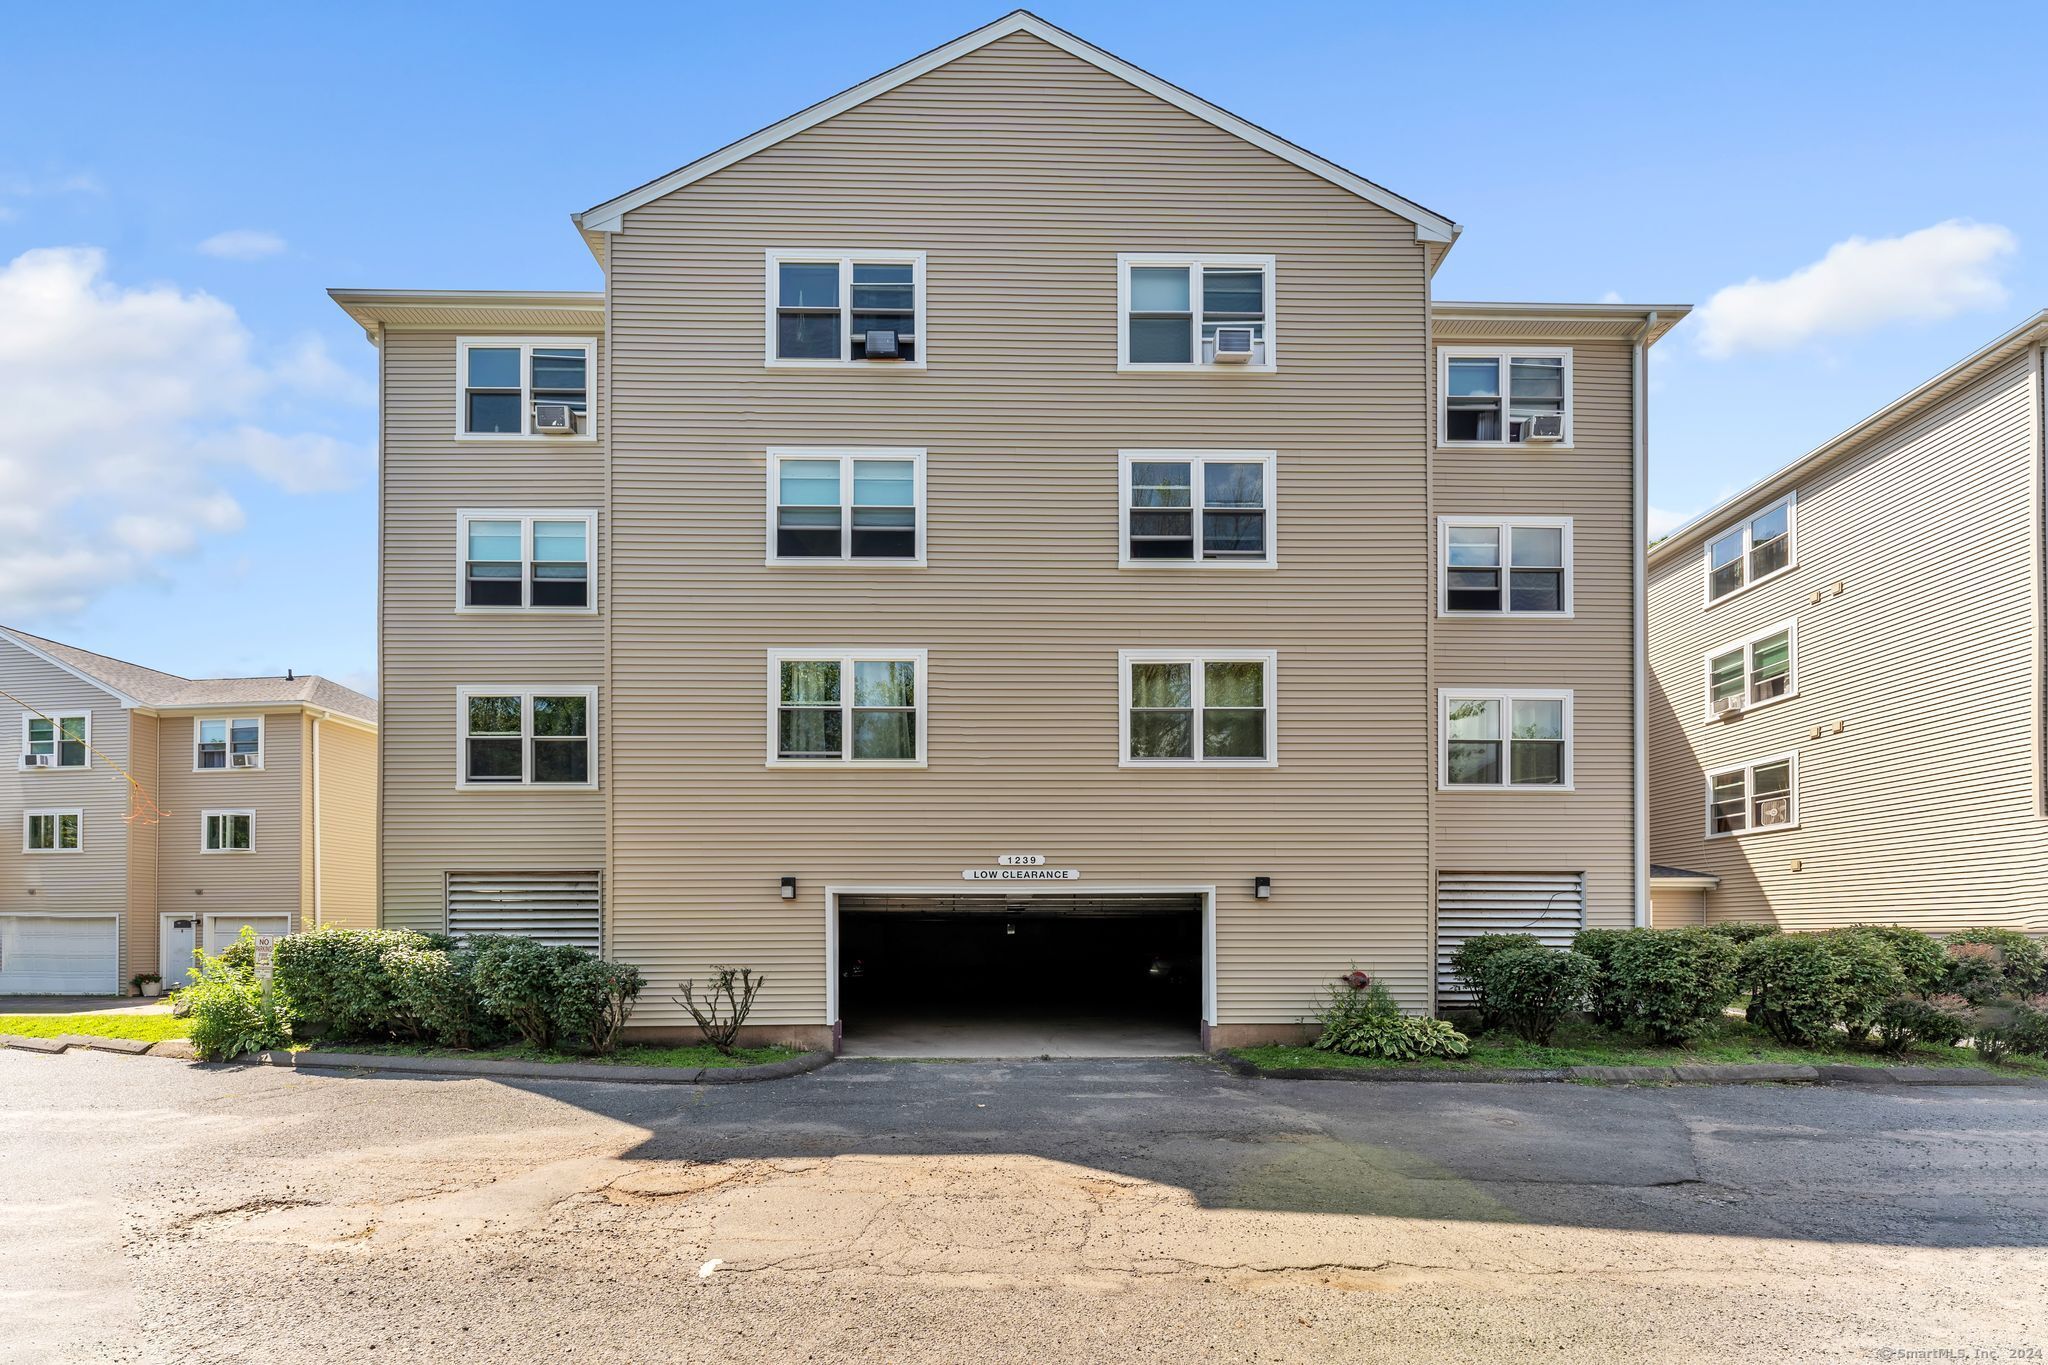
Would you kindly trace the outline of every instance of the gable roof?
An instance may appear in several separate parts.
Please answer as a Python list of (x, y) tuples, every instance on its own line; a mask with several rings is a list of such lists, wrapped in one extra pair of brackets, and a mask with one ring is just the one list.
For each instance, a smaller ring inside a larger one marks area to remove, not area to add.
[[(1414, 223), (1418, 241), (1452, 243), (1461, 230), (1454, 222), (1115, 56), (1021, 8), (667, 174), (572, 217), (586, 237), (619, 231), (623, 215), (1002, 38), (1021, 33), (1038, 38), (1258, 147)], [(602, 254), (599, 242), (592, 241), (593, 250)]]
[(97, 685), (131, 707), (190, 709), (217, 706), (304, 705), (375, 725), (378, 718), (376, 701), (320, 675), (192, 680), (12, 629), (0, 626), (0, 639), (7, 639), (69, 673)]
[(1817, 447), (1696, 516), (1648, 548), (1647, 562), (1657, 564), (1734, 517), (1738, 507), (1780, 496), (1822, 466), (1889, 433), (2007, 363), (2033, 345), (2048, 341), (2048, 310), (2043, 310), (1931, 379)]

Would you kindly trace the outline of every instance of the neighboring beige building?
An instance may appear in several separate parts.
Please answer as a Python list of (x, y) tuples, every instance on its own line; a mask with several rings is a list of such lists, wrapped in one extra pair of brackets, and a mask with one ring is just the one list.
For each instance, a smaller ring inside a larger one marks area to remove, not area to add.
[(1932, 930), (1991, 924), (2048, 933), (2048, 810), (2043, 803), (2043, 343), (2048, 341), (2045, 312), (1652, 547), (1649, 558), (1651, 828), (1657, 924), (1758, 918), (1801, 929), (1885, 920)]
[(575, 218), (606, 276), (602, 293), (334, 291), (381, 352), (383, 920), (461, 933), (507, 928), (590, 945), (648, 972), (638, 1029), (686, 1026), (673, 986), (726, 962), (766, 972), (755, 1034), (886, 1050), (905, 1019), (942, 1028), (902, 1047), (945, 1048), (943, 1027), (993, 1015), (1050, 1017), (1157, 1051), (1298, 1035), (1324, 984), (1356, 964), (1380, 974), (1413, 1010), (1436, 1005), (1446, 952), (1479, 929), (1638, 923), (1648, 912), (1640, 723), (1645, 353), (1684, 308), (1435, 303), (1429, 289), (1457, 226), (1020, 11)]
[(377, 703), (317, 676), (190, 680), (9, 629), (0, 628), (0, 731), (20, 746), (0, 783), (0, 826), (10, 831), (0, 849), (0, 994), (108, 994), (126, 991), (133, 975), (156, 972), (170, 985), (182, 984), (195, 945), (217, 950), (249, 923), (261, 933), (289, 933), (321, 924), (375, 925)]

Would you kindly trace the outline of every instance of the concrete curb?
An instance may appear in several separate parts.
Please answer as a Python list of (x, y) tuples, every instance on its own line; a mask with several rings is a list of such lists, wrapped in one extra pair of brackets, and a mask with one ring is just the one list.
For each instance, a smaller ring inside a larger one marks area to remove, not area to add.
[(690, 1068), (586, 1063), (551, 1063), (336, 1052), (265, 1052), (243, 1060), (248, 1063), (312, 1071), (386, 1071), (410, 1074), (515, 1079), (537, 1079), (680, 1085), (734, 1084), (783, 1079), (819, 1069), (833, 1060), (832, 1053), (820, 1050), (776, 1063), (722, 1068)]
[(141, 1055), (147, 1053), (153, 1044), (149, 1040), (108, 1037), (93, 1035), (64, 1035), (58, 1040), (69, 1046), (128, 1055)]
[(1322, 1067), (1263, 1068), (1227, 1049), (1215, 1054), (1235, 1075), (1286, 1080), (1328, 1080), (1358, 1082), (1407, 1081), (1492, 1083), (1583, 1082), (1630, 1084), (1705, 1084), (1812, 1083), (1891, 1085), (2032, 1086), (2048, 1084), (2034, 1077), (1999, 1074), (1966, 1068), (1775, 1064), (1728, 1064), (1702, 1063), (1671, 1066), (1578, 1066), (1549, 1069), (1358, 1068)]
[(19, 1050), (50, 1054), (62, 1054), (67, 1048), (68, 1044), (61, 1039), (37, 1037), (33, 1038), (16, 1035), (0, 1035), (0, 1046)]

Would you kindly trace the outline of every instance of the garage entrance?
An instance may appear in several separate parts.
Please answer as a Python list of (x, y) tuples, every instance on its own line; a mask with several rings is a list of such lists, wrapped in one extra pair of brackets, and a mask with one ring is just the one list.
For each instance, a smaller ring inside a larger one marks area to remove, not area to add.
[(110, 913), (0, 913), (0, 994), (119, 995), (119, 917)]
[(1205, 901), (1203, 895), (884, 895), (844, 894), (837, 901), (837, 1002), (845, 1056), (923, 1057), (1156, 1056), (1199, 1052), (1205, 993)]

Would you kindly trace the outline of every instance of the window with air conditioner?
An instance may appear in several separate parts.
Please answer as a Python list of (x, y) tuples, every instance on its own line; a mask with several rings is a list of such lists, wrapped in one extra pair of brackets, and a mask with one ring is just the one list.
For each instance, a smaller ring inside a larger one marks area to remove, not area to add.
[(83, 769), (91, 766), (90, 712), (23, 714), (23, 744), (20, 765), (22, 769)]
[(1122, 767), (1143, 767), (1188, 765), (1271, 767), (1277, 763), (1277, 656), (1274, 652), (1129, 650), (1120, 652), (1122, 707)]
[(457, 609), (461, 611), (587, 612), (595, 609), (593, 574), (597, 513), (587, 510), (476, 509), (457, 511), (458, 570)]
[(1441, 347), (1438, 352), (1439, 445), (1570, 447), (1572, 443), (1572, 353), (1570, 349)]
[(260, 715), (233, 717), (200, 717), (195, 722), (194, 771), (261, 769), (264, 762), (264, 718)]
[(1502, 689), (1447, 689), (1440, 690), (1440, 786), (1447, 790), (1570, 790), (1572, 786), (1572, 692), (1568, 690)]
[(1119, 369), (1129, 371), (1232, 370), (1266, 372), (1276, 368), (1275, 257), (1263, 255), (1186, 255), (1154, 253), (1119, 254)]
[(1787, 620), (1713, 652), (1706, 660), (1707, 707), (1709, 718), (1728, 718), (1796, 695), (1796, 624)]
[(1708, 541), (1706, 552), (1706, 600), (1709, 605), (1795, 568), (1795, 495), (1789, 494)]
[(24, 853), (77, 853), (82, 851), (83, 810), (78, 808), (27, 810), (24, 815)]
[(927, 655), (923, 649), (777, 650), (767, 656), (770, 703), (769, 764), (776, 766), (847, 764), (883, 767), (922, 767), (925, 763), (925, 708)]
[(1797, 792), (1797, 755), (1787, 754), (1710, 772), (1706, 778), (1707, 838), (1722, 838), (1797, 826), (1799, 816)]
[(767, 304), (766, 362), (772, 366), (835, 366), (924, 368), (927, 352), (921, 328), (925, 317), (925, 253), (910, 251), (877, 251), (850, 253), (779, 250), (767, 252), (766, 286)]
[(457, 721), (459, 732), (457, 786), (466, 789), (594, 788), (597, 784), (594, 756), (596, 689), (568, 687), (478, 687), (457, 689)]
[(773, 564), (855, 564), (918, 567), (924, 564), (925, 459), (923, 450), (777, 448), (768, 453), (768, 563)]
[(463, 337), (457, 340), (458, 439), (559, 441), (595, 438), (589, 398), (594, 388), (596, 342), (592, 338)]
[(1120, 457), (1122, 543), (1120, 561), (1124, 567), (1275, 567), (1277, 560), (1274, 519), (1276, 456), (1272, 451), (1124, 451)]
[(1569, 617), (1572, 613), (1572, 523), (1570, 518), (1518, 517), (1439, 517), (1440, 615), (1451, 616)]

